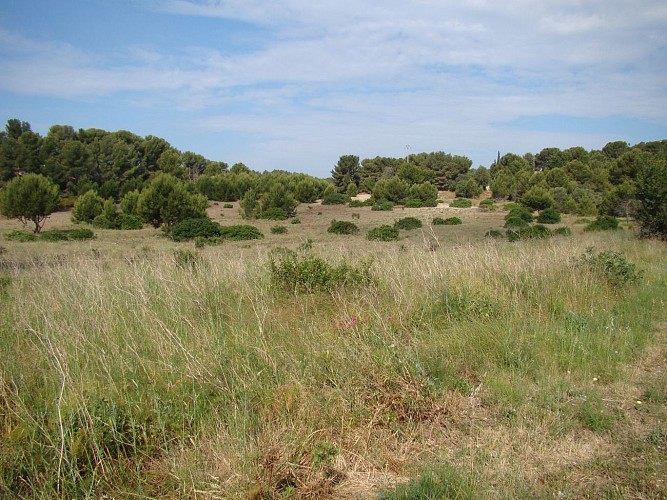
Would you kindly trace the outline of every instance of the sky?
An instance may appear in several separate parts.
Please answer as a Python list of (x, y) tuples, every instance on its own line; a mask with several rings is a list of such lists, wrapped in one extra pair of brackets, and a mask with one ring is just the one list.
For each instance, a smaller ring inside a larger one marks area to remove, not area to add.
[(327, 177), (341, 155), (402, 157), (409, 153), (440, 151), (469, 157), (475, 165), (489, 166), (498, 153), (536, 153), (545, 147), (601, 149), (609, 141), (637, 142), (667, 139), (667, 1), (655, 0), (263, 0), (0, 0), (0, 121), (16, 118), (30, 123), (33, 130), (45, 136), (52, 124), (160, 136), (182, 151), (193, 151), (215, 161), (241, 162), (258, 171), (279, 169)]

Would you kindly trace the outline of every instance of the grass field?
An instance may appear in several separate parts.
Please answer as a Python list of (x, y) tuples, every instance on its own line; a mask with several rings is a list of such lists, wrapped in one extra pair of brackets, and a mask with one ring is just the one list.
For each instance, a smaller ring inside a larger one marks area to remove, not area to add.
[[(515, 243), (483, 237), (489, 229), (502, 229), (504, 213), (442, 207), (375, 212), (368, 208), (311, 205), (298, 207), (299, 222), (252, 221), (266, 235), (265, 239), (196, 248), (193, 243), (174, 243), (152, 227), (137, 231), (95, 230), (96, 239), (82, 242), (6, 242), (5, 234), (21, 227), (16, 221), (0, 220), (0, 495), (32, 497), (195, 498), (659, 498), (667, 497), (667, 245), (635, 238), (632, 229), (588, 234), (574, 217), (563, 220), (573, 235)], [(398, 242), (367, 241), (369, 229), (409, 216), (421, 219), (423, 228), (401, 232)], [(237, 209), (213, 204), (208, 214), (223, 225), (242, 223)], [(349, 236), (326, 233), (332, 219), (354, 221), (361, 231)], [(324, 286), (308, 291), (289, 281), (299, 269)], [(54, 214), (44, 230), (72, 227), (67, 213)], [(430, 226), (434, 217), (461, 217), (461, 226)], [(296, 266), (287, 273), (272, 271), (271, 264)], [(274, 225), (286, 225), (286, 234), (271, 234)]]

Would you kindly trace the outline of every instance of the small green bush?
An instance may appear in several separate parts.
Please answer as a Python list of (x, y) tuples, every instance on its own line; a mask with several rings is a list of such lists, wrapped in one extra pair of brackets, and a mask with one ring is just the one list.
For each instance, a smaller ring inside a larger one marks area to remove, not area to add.
[(595, 255), (593, 247), (588, 247), (579, 260), (581, 265), (602, 278), (611, 286), (618, 288), (638, 282), (641, 277), (641, 273), (636, 269), (636, 265), (630, 262), (621, 253), (613, 251), (605, 251)]
[(264, 238), (263, 234), (255, 227), (250, 225), (235, 225), (231, 226), (222, 226), (220, 238), (235, 241), (246, 240), (260, 239)]
[(342, 205), (347, 204), (350, 200), (348, 196), (342, 193), (340, 193), (333, 191), (326, 192), (322, 200), (322, 205)]
[(510, 203), (506, 203), (503, 207), (505, 211), (510, 211), (516, 208), (522, 207), (523, 206), (515, 202), (508, 202)]
[(451, 209), (452, 208), (468, 208), (472, 207), (472, 202), (470, 199), (464, 198), (455, 198), (450, 204)]
[(272, 220), (277, 220), (281, 221), (290, 218), (290, 214), (282, 208), (278, 207), (270, 207), (261, 212), (261, 219)]
[(409, 208), (422, 208), (423, 204), (422, 200), (418, 199), (409, 199), (405, 201), (404, 206), (404, 207)]
[(57, 229), (53, 229), (55, 230), (43, 231), (40, 235), (40, 239), (44, 241), (54, 242), (61, 241), (68, 241), (69, 239), (68, 235), (64, 231)]
[(367, 240), (387, 241), (398, 240), (399, 236), (399, 230), (392, 226), (388, 225), (382, 225), (369, 231), (367, 235)]
[(352, 213), (351, 215), (352, 219), (359, 220), (360, 218), (360, 214), (358, 213)]
[(537, 222), (543, 224), (556, 224), (561, 222), (561, 215), (558, 211), (553, 208), (546, 208), (540, 212), (537, 218)]
[(555, 236), (569, 236), (573, 233), (572, 232), (569, 227), (561, 227), (554, 229), (552, 233)]
[(437, 199), (433, 198), (428, 198), (430, 199), (422, 200), (422, 207), (437, 207), (437, 206), (439, 202)]
[(504, 219), (507, 221), (508, 219), (518, 217), (529, 223), (533, 221), (534, 217), (532, 211), (528, 208), (519, 205), (516, 207), (510, 210), (508, 214), (506, 214)]
[(327, 232), (334, 234), (349, 235), (358, 233), (359, 229), (357, 225), (351, 222), (347, 221), (339, 221), (333, 220), (327, 230)]
[(142, 218), (136, 215), (121, 212), (117, 214), (115, 224), (117, 229), (124, 230), (137, 230), (142, 229), (144, 224)]
[(73, 229), (65, 231), (65, 232), (70, 240), (80, 241), (84, 240), (93, 239), (95, 238), (95, 234), (92, 230), (85, 228), (78, 229)]
[(174, 259), (177, 266), (183, 268), (194, 267), (201, 263), (201, 258), (198, 254), (187, 249), (179, 249), (174, 252)]
[(444, 219), (443, 225), (459, 225), (463, 223), (463, 222), (460, 218), (456, 217), (451, 217)]
[(321, 258), (313, 256), (300, 257), (297, 253), (286, 249), (277, 249), (271, 253), (268, 265), (272, 283), (276, 288), (304, 293), (312, 293), (318, 291), (325, 291), (329, 292), (339, 288), (360, 287), (370, 285), (375, 281), (370, 271), (371, 262), (363, 262), (357, 268), (345, 262), (334, 266)]
[(170, 236), (174, 241), (183, 241), (193, 239), (197, 237), (209, 238), (222, 236), (221, 225), (207, 218), (196, 218), (194, 219), (187, 219), (174, 225), (171, 229)]
[(492, 199), (485, 199), (480, 202), (479, 205), (480, 210), (484, 212), (489, 212), (496, 211), (497, 207)]
[(272, 234), (286, 234), (288, 231), (287, 227), (279, 225), (278, 225), (271, 227), (270, 230)]
[(372, 197), (363, 201), (359, 200), (353, 200), (349, 202), (348, 206), (352, 208), (358, 208), (362, 207), (371, 206), (371, 208), (374, 204), (374, 201)]
[(524, 239), (541, 239), (550, 237), (552, 234), (551, 230), (545, 226), (540, 224), (517, 229), (511, 229), (507, 231), (507, 239), (512, 242)]
[(20, 242), (35, 241), (37, 240), (37, 235), (33, 233), (27, 233), (19, 230), (15, 230), (6, 234), (5, 238), (9, 241), (16, 241)]
[(394, 227), (398, 229), (409, 230), (417, 229), (422, 227), (422, 221), (414, 217), (406, 217), (398, 220), (394, 223)]
[(12, 282), (12, 280), (11, 276), (7, 275), (0, 275), (0, 298), (7, 295), (7, 292)]
[(299, 217), (295, 217), (290, 220), (290, 224), (296, 225), (297, 224), (301, 224), (302, 221), (301, 220)]
[(505, 217), (505, 221), (504, 227), (510, 229), (518, 229), (523, 228), (528, 226), (528, 222), (526, 222), (523, 218), (516, 216)]
[(225, 203), (224, 205), (223, 203), (223, 208), (228, 209), (229, 209), (233, 208), (233, 204), (229, 203)]
[(584, 231), (594, 231), (613, 230), (617, 230), (619, 226), (619, 222), (617, 218), (613, 216), (601, 215), (596, 218), (596, 220), (588, 224), (584, 229)]
[(379, 203), (373, 205), (372, 208), (373, 211), (392, 211), (394, 207), (394, 203), (386, 200)]
[(498, 238), (502, 237), (503, 235), (501, 231), (492, 229), (485, 233), (485, 237)]
[(432, 219), (431, 224), (434, 225), (446, 225), (445, 220), (444, 218), (440, 217), (436, 217)]

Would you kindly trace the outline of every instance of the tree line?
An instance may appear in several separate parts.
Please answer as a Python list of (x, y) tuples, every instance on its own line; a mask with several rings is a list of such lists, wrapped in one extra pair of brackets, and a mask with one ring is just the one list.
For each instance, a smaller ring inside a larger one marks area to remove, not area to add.
[[(66, 125), (53, 125), (45, 138), (32, 131), (29, 123), (11, 118), (0, 135), (0, 188), (27, 174), (43, 176), (56, 186), (61, 197), (72, 200), (91, 192), (96, 196), (91, 206), (106, 206), (106, 228), (119, 224), (110, 207), (125, 206), (127, 213), (153, 225), (169, 224), (179, 217), (177, 207), (171, 207), (171, 215), (159, 216), (148, 200), (178, 199), (184, 214), (202, 213), (202, 199), (226, 202), (238, 201), (245, 217), (284, 218), (294, 215), (297, 205), (323, 199), (324, 203), (346, 203), (359, 192), (369, 192), (377, 204), (386, 201), (412, 207), (437, 205), (438, 190), (454, 191), (458, 197), (475, 198), (488, 188), (494, 198), (517, 201), (537, 210), (549, 207), (561, 212), (585, 216), (602, 214), (645, 217), (647, 211), (653, 212), (653, 232), (664, 231), (666, 198), (667, 140), (642, 143), (632, 146), (623, 141), (610, 142), (600, 150), (546, 148), (537, 153), (499, 155), (489, 167), (472, 168), (472, 161), (466, 157), (440, 152), (412, 154), (404, 158), (378, 157), (360, 160), (356, 155), (342, 155), (332, 170), (330, 179), (319, 179), (309, 175), (277, 170), (259, 173), (239, 162), (229, 167), (227, 163), (209, 160), (194, 152), (181, 152), (162, 138), (151, 136), (142, 137), (127, 131), (108, 132), (100, 129), (76, 129)], [(47, 198), (53, 199), (53, 189), (49, 189)], [(4, 205), (10, 202), (5, 192)], [(15, 212), (4, 208), (5, 215)]]

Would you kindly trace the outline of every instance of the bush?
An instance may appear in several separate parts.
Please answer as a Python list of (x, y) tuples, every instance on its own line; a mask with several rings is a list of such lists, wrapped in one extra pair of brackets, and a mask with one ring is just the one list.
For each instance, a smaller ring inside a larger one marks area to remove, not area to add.
[(321, 258), (312, 256), (300, 257), (294, 252), (283, 248), (272, 252), (268, 263), (272, 282), (274, 286), (280, 289), (305, 293), (310, 293), (318, 291), (332, 291), (339, 288), (360, 287), (374, 283), (374, 279), (370, 271), (371, 262), (364, 262), (357, 268), (344, 262), (334, 266)]
[(373, 211), (392, 211), (394, 207), (394, 203), (386, 200), (384, 201), (383, 201), (373, 205), (372, 208)]
[(295, 217), (291, 219), (290, 224), (296, 225), (297, 224), (301, 224), (301, 219), (299, 217)]
[(225, 203), (224, 205), (223, 203), (223, 208), (226, 209), (231, 209), (233, 208), (233, 204), (229, 203)]
[(235, 241), (246, 240), (261, 239), (265, 237), (256, 227), (249, 225), (235, 225), (231, 226), (221, 226), (221, 238)]
[(504, 228), (510, 228), (514, 229), (523, 228), (528, 226), (528, 222), (526, 222), (523, 218), (516, 216), (505, 217), (505, 221)]
[(537, 222), (543, 224), (556, 224), (561, 222), (561, 214), (553, 208), (546, 208), (540, 212), (537, 219)]
[(481, 211), (486, 212), (496, 211), (497, 207), (492, 199), (484, 199), (486, 200), (482, 200), (479, 204), (479, 207)]
[(15, 241), (22, 242), (33, 241), (37, 240), (37, 235), (30, 233), (26, 233), (17, 229), (6, 234), (5, 238), (9, 241)]
[(372, 197), (363, 201), (359, 200), (353, 200), (349, 202), (348, 206), (352, 208), (358, 208), (367, 206), (371, 206), (372, 207), (375, 203), (373, 198)]
[(559, 227), (559, 228), (554, 229), (552, 234), (555, 236), (570, 236), (572, 233), (569, 227)]
[(333, 191), (329, 191), (324, 194), (322, 201), (322, 205), (344, 205), (350, 201), (348, 196), (342, 193), (337, 192)]
[(591, 272), (595, 273), (601, 277), (610, 285), (617, 288), (638, 282), (641, 277), (641, 273), (636, 269), (636, 265), (630, 262), (621, 253), (613, 251), (606, 251), (595, 254), (592, 247), (589, 247), (579, 259), (580, 263)]
[(394, 223), (394, 227), (397, 229), (411, 230), (423, 227), (422, 226), (422, 222), (418, 219), (414, 217), (406, 217), (400, 219)]
[(445, 225), (445, 219), (441, 217), (436, 217), (432, 219), (431, 224), (432, 225)]
[(596, 220), (587, 225), (584, 229), (584, 231), (593, 231), (614, 230), (618, 230), (619, 223), (615, 216), (599, 215)]
[(79, 241), (96, 238), (93, 231), (89, 229), (81, 229), (63, 230), (53, 229), (55, 230), (45, 231), (41, 233), (40, 238), (42, 240), (51, 242), (64, 241), (68, 241), (72, 240)]
[(288, 232), (288, 231), (287, 227), (278, 225), (271, 227), (270, 230), (272, 234), (284, 234)]
[(92, 223), (94, 219), (102, 213), (104, 204), (104, 199), (98, 195), (96, 191), (90, 190), (78, 198), (75, 203), (72, 212), (72, 222), (77, 223)]
[(221, 225), (207, 218), (194, 218), (192, 219), (187, 219), (174, 225), (169, 233), (171, 238), (176, 241), (183, 241), (193, 239), (197, 237), (206, 238), (218, 237), (222, 235)]
[(450, 203), (450, 207), (453, 208), (468, 208), (472, 207), (472, 201), (468, 199), (464, 198), (456, 198)]
[(359, 229), (357, 225), (351, 222), (347, 221), (339, 221), (333, 220), (327, 230), (327, 232), (334, 234), (350, 235), (358, 233)]
[(444, 219), (442, 224), (445, 225), (459, 225), (463, 223), (461, 219), (457, 217), (451, 217)]
[(174, 252), (174, 259), (177, 266), (183, 268), (191, 268), (196, 266), (201, 263), (201, 258), (199, 254), (186, 249), (179, 249)]
[(422, 200), (416, 199), (409, 199), (405, 201), (404, 207), (409, 208), (422, 208), (423, 204)]
[(422, 207), (437, 207), (437, 206), (439, 202), (436, 198), (428, 198), (430, 199), (423, 200), (422, 203)]
[(526, 222), (532, 222), (534, 218), (532, 211), (528, 208), (518, 205), (509, 211), (509, 213), (505, 215), (504, 219), (507, 221), (511, 218), (517, 217), (522, 219)]
[(508, 230), (507, 233), (508, 240), (514, 242), (523, 239), (541, 239), (550, 237), (552, 234), (551, 230), (544, 225), (536, 224), (537, 225), (511, 230), (513, 229)]
[(498, 238), (502, 237), (502, 232), (498, 230), (492, 230), (494, 229), (490, 230), (485, 233), (485, 237)]
[(261, 212), (260, 219), (271, 220), (287, 220), (291, 216), (283, 208), (277, 207), (270, 207), (265, 210)]
[(122, 213), (117, 214), (115, 222), (116, 229), (127, 230), (138, 230), (143, 228), (143, 220), (139, 216), (127, 213), (120, 212)]
[(387, 241), (398, 240), (399, 235), (399, 231), (395, 227), (388, 225), (382, 225), (369, 231), (367, 235), (367, 240)]

